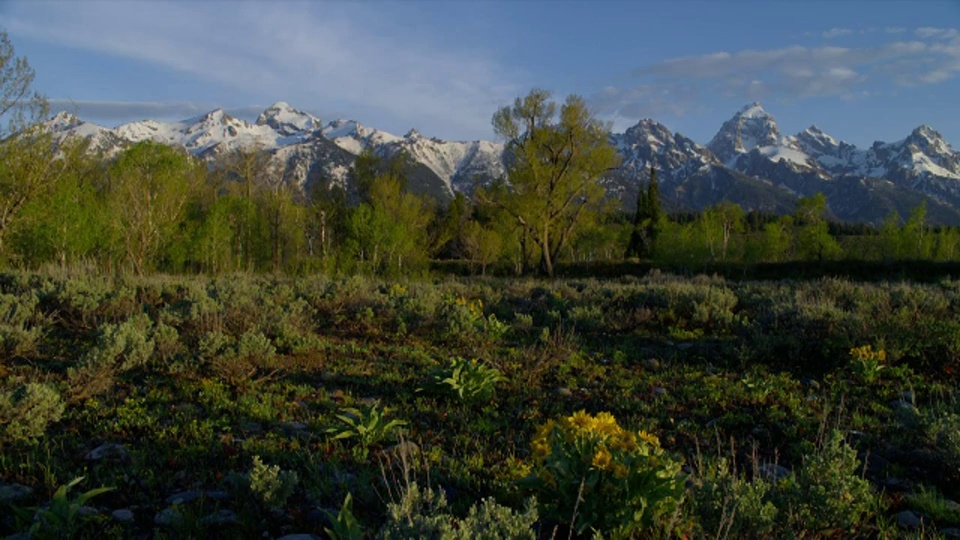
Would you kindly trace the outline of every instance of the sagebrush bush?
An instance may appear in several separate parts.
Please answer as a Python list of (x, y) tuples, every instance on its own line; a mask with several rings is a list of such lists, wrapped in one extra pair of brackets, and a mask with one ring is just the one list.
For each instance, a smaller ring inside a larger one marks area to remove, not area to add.
[(65, 405), (58, 391), (51, 386), (37, 383), (27, 383), (12, 391), (6, 392), (0, 392), (0, 440), (13, 441), (33, 440), (43, 436), (48, 426), (60, 420), (65, 409)]
[(444, 493), (430, 488), (422, 488), (414, 481), (403, 492), (399, 501), (387, 503), (387, 520), (375, 537), (384, 540), (406, 540), (412, 538), (447, 540), (511, 540), (536, 539), (536, 532), (533, 527), (538, 518), (535, 502), (531, 501), (524, 512), (517, 512), (490, 499), (485, 499), (471, 506), (466, 517), (459, 518), (451, 514)]
[(253, 460), (253, 466), (249, 474), (250, 488), (260, 501), (268, 507), (277, 509), (282, 508), (286, 505), (287, 500), (294, 492), (299, 479), (297, 473), (293, 471), (285, 471), (276, 465), (265, 465), (259, 456), (254, 455)]

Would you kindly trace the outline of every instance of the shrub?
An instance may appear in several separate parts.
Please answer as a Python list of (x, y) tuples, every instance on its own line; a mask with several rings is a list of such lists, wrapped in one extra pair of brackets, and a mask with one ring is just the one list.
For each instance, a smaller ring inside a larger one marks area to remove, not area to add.
[(455, 394), (462, 402), (473, 403), (489, 401), (494, 393), (496, 383), (505, 380), (497, 369), (487, 366), (474, 359), (469, 361), (458, 357), (451, 360), (449, 367), (435, 371), (431, 378), (431, 386), (438, 390)]
[(267, 507), (274, 509), (284, 508), (287, 500), (293, 493), (299, 480), (295, 471), (284, 471), (277, 465), (266, 466), (259, 456), (253, 456), (253, 467), (250, 473), (250, 489)]
[(751, 481), (741, 476), (733, 465), (724, 457), (708, 463), (700, 460), (697, 467), (692, 498), (693, 509), (699, 519), (701, 530), (709, 537), (731, 537), (735, 538), (756, 537), (769, 537), (774, 531), (778, 509), (771, 500), (773, 485), (769, 480), (758, 476)]
[(535, 539), (536, 535), (533, 526), (537, 519), (536, 503), (531, 502), (522, 514), (498, 504), (493, 500), (486, 499), (470, 507), (467, 517), (460, 519), (450, 514), (445, 496), (442, 491), (436, 492), (430, 488), (422, 489), (415, 481), (407, 487), (398, 502), (389, 503), (387, 520), (376, 537), (383, 540), (404, 540), (411, 538), (453, 540), (510, 540)]
[(11, 441), (33, 440), (42, 437), (49, 425), (60, 420), (65, 410), (65, 406), (58, 391), (51, 386), (35, 383), (28, 383), (11, 392), (0, 392), (0, 439)]
[(623, 538), (665, 524), (665, 520), (678, 506), (685, 486), (679, 476), (681, 462), (673, 460), (664, 453), (656, 437), (643, 431), (634, 433), (621, 428), (611, 414), (602, 412), (593, 417), (581, 411), (558, 422), (550, 421), (539, 427), (532, 444), (534, 464), (533, 475), (521, 481), (521, 485), (531, 488), (540, 496), (548, 516), (558, 521), (569, 523), (578, 535), (592, 531)]
[(877, 505), (876, 498), (867, 480), (862, 477), (862, 465), (858, 460), (856, 450), (848, 445), (839, 431), (834, 430), (828, 434), (817, 452), (807, 457), (797, 475), (789, 481), (785, 488), (787, 503), (791, 507), (790, 518), (795, 530), (812, 530), (842, 535), (849, 534), (872, 514)]

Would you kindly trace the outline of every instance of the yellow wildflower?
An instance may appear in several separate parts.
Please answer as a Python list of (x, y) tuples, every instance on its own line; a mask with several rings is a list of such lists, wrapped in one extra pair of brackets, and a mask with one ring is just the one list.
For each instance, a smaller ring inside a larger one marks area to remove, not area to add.
[(658, 437), (642, 430), (638, 432), (638, 437), (649, 444), (656, 446), (659, 446), (660, 444)]
[(607, 412), (599, 412), (594, 419), (594, 428), (599, 434), (609, 436), (616, 436), (621, 430), (614, 416)]
[(613, 466), (613, 472), (616, 477), (621, 479), (626, 477), (628, 473), (627, 467), (622, 464), (618, 463)]
[(613, 459), (611, 453), (601, 444), (597, 449), (592, 460), (592, 465), (596, 468), (603, 471), (609, 470), (613, 464)]

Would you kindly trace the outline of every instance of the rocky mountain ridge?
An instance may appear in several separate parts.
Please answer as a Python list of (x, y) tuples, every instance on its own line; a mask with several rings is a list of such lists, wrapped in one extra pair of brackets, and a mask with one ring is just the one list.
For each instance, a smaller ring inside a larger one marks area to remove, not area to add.
[[(611, 133), (610, 140), (622, 157), (621, 169), (602, 180), (609, 193), (630, 209), (651, 165), (657, 169), (666, 206), (671, 211), (696, 210), (726, 200), (750, 209), (779, 213), (790, 212), (798, 197), (824, 192), (833, 215), (842, 220), (880, 222), (891, 210), (906, 216), (911, 206), (926, 201), (931, 222), (960, 224), (960, 155), (931, 126), (921, 125), (899, 142), (877, 142), (864, 150), (811, 126), (796, 135), (782, 135), (773, 116), (758, 103), (751, 103), (727, 120), (708, 144), (702, 145), (654, 120), (644, 119), (622, 133)], [(110, 156), (131, 144), (147, 139), (182, 147), (201, 158), (212, 159), (236, 147), (258, 147), (270, 152), (283, 165), (285, 180), (305, 188), (316, 182), (346, 184), (351, 163), (366, 148), (385, 158), (405, 151), (418, 167), (412, 188), (444, 200), (459, 192), (467, 193), (504, 175), (504, 143), (485, 141), (448, 141), (426, 137), (412, 129), (402, 137), (346, 119), (327, 122), (280, 101), (265, 110), (253, 124), (234, 117), (219, 109), (189, 120), (167, 123), (150, 120), (128, 123), (112, 129), (83, 121), (67, 113), (58, 113), (46, 125), (60, 139), (75, 136), (90, 140), (92, 149)]]

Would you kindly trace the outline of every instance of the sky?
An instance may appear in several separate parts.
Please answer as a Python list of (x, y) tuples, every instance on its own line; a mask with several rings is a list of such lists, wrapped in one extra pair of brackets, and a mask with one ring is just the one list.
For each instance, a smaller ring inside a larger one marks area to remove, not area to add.
[(551, 90), (559, 101), (572, 93), (585, 97), (593, 112), (619, 131), (650, 117), (701, 143), (708, 143), (723, 122), (748, 103), (760, 101), (787, 135), (815, 125), (837, 138), (862, 146), (902, 139), (921, 123), (931, 125), (960, 151), (960, 0), (846, 0), (694, 1), (453, 0), (256, 2), (219, 0), (171, 1), (0, 0), (0, 28), (7, 31), (18, 56), (26, 56), (36, 72), (35, 89), (49, 97), (53, 111), (64, 110), (109, 127), (140, 119), (177, 120), (201, 115), (217, 107), (250, 121), (271, 104), (281, 100), (328, 121), (343, 117), (400, 135), (415, 127), (424, 135), (454, 140), (493, 139), (492, 113), (535, 88)]

